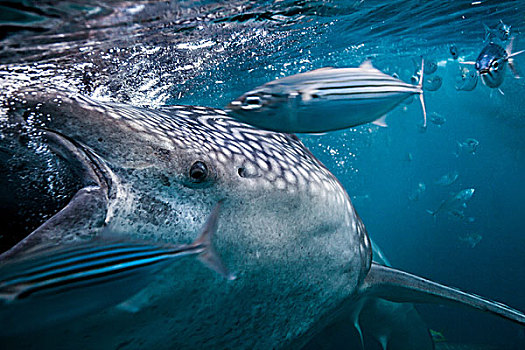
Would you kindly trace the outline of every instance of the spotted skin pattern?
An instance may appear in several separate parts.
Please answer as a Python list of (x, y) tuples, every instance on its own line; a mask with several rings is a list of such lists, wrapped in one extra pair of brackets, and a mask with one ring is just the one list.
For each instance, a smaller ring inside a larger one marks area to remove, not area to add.
[[(243, 163), (247, 172), (244, 176), (262, 178), (271, 186), (280, 189), (296, 189), (306, 186), (313, 192), (341, 186), (328, 170), (306, 149), (295, 135), (279, 133), (261, 130), (231, 118), (223, 110), (197, 106), (175, 106), (163, 107), (154, 111), (114, 104), (103, 105), (78, 94), (75, 99), (86, 106), (110, 117), (128, 124), (135, 132), (146, 133), (157, 139), (158, 142), (172, 144), (175, 148), (200, 151), (221, 164)], [(343, 195), (338, 199), (342, 205), (345, 201)], [(349, 210), (350, 203), (346, 201)]]

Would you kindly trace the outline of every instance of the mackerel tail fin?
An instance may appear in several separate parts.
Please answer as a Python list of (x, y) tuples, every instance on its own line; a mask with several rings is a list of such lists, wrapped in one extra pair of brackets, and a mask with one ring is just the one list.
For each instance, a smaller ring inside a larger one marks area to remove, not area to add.
[(515, 78), (520, 79), (521, 77), (519, 72), (514, 61), (513, 57), (523, 53), (525, 50), (521, 50), (516, 52), (512, 52), (513, 48), (514, 42), (515, 37), (511, 37), (509, 43), (506, 48), (508, 65), (512, 72), (515, 77)]
[(424, 59), (422, 56), (421, 70), (420, 79), (418, 85), (417, 85), (420, 91), (419, 96), (424, 118), (423, 124), (423, 128), (426, 128), (427, 124), (427, 117), (425, 104), (423, 95), (423, 91), (424, 71)]
[(218, 228), (218, 220), (221, 207), (224, 200), (220, 200), (215, 206), (212, 211), (203, 227), (200, 235), (190, 246), (203, 246), (203, 251), (199, 254), (198, 259), (206, 266), (220, 274), (225, 278), (229, 280), (233, 280), (237, 277), (228, 271), (228, 270), (223, 263), (220, 257), (213, 246), (212, 239)]
[(364, 282), (360, 292), (397, 302), (410, 302), (429, 303), (452, 304), (460, 304), (491, 313), (524, 326), (525, 326), (525, 314), (506, 305), (472, 294), (461, 291), (399, 270), (373, 263), (372, 266)]

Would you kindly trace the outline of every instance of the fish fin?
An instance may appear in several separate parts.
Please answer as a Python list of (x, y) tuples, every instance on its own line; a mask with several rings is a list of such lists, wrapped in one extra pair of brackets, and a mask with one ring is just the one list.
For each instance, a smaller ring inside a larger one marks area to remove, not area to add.
[(126, 312), (132, 314), (134, 314), (140, 311), (141, 309), (142, 308), (138, 305), (137, 305), (128, 299), (115, 306), (118, 310)]
[(359, 68), (360, 68), (368, 70), (376, 70), (376, 69), (373, 65), (371, 61), (372, 60), (367, 59), (360, 64)]
[(424, 57), (422, 57), (420, 72), (420, 78), (418, 83), (418, 87), (422, 89), (423, 85), (424, 66)]
[(436, 211), (438, 210), (434, 211), (427, 209), (426, 212), (432, 216), (434, 220), (435, 223), (437, 220), (437, 215), (438, 211)]
[(428, 303), (451, 304), (460, 304), (491, 313), (524, 326), (525, 324), (525, 314), (506, 305), (486, 299), (485, 298), (434, 282), (412, 274), (374, 263), (372, 265), (360, 289), (361, 293), (375, 296), (396, 302), (409, 302)]
[(419, 97), (423, 113), (424, 120), (423, 123), (422, 127), (426, 129), (427, 123), (427, 117), (425, 104), (423, 96), (424, 66), (424, 59), (422, 56), (421, 68), (420, 73), (421, 71), (420, 77), (419, 84), (418, 82), (418, 87), (420, 90)]
[(497, 89), (500, 94), (504, 96), (505, 95), (503, 91), (502, 92), (501, 88), (499, 88)]
[(224, 200), (220, 200), (215, 206), (212, 211), (203, 227), (200, 235), (190, 246), (196, 246), (200, 245), (204, 246), (204, 251), (197, 258), (206, 266), (220, 274), (225, 278), (229, 280), (235, 279), (235, 275), (231, 274), (225, 266), (216, 251), (212, 243), (212, 239), (218, 228), (218, 219), (221, 207)]
[(515, 52), (508, 55), (508, 59), (509, 58), (516, 56), (525, 52), (525, 50), (522, 50)]
[(510, 38), (509, 42), (506, 47), (505, 50), (509, 58), (510, 56), (511, 58), (513, 47), (515, 37), (514, 36)]
[(387, 116), (386, 114), (384, 115), (372, 122), (372, 124), (382, 127), (386, 127), (388, 126), (386, 122), (386, 116)]
[(513, 74), (516, 79), (520, 79), (521, 77), (518, 71), (513, 59), (509, 59), (508, 61), (509, 67), (511, 70)]

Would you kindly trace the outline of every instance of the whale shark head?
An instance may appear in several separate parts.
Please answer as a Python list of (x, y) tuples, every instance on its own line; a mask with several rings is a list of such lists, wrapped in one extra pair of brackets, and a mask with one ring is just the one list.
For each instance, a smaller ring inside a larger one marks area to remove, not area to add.
[[(308, 332), (313, 324), (330, 311), (337, 308), (354, 293), (370, 267), (372, 249), (365, 230), (340, 182), (292, 135), (260, 130), (230, 118), (221, 110), (203, 107), (173, 106), (153, 110), (95, 101), (82, 96), (60, 91), (40, 89), (17, 94), (10, 112), (12, 120), (25, 125), (25, 129), (45, 130), (72, 143), (96, 165), (106, 186), (107, 209), (103, 225), (82, 220), (78, 231), (95, 230), (117, 232), (143, 238), (179, 243), (190, 242), (217, 200), (225, 199), (215, 244), (225, 263), (238, 277), (234, 283), (227, 283), (192, 261), (179, 264), (158, 282), (173, 294), (160, 303), (179, 334), (192, 346), (205, 346), (209, 340), (200, 333), (209, 332), (239, 344), (252, 341), (260, 345), (285, 344)], [(56, 242), (71, 238), (71, 226), (67, 226), (67, 235), (55, 225), (52, 234), (45, 237)], [(239, 314), (250, 319), (251, 331), (239, 326)], [(162, 288), (158, 286), (150, 290), (160, 296)], [(196, 311), (199, 317), (188, 317)]]
[[(127, 302), (128, 310), (141, 311), (132, 315), (115, 312), (103, 313), (78, 321), (67, 329), (60, 327), (46, 331), (39, 344), (51, 347), (78, 344), (86, 330), (97, 330), (102, 348), (116, 348), (124, 342), (143, 347), (220, 348), (256, 347), (265, 348), (300, 347), (326, 326), (343, 321), (359, 330), (362, 324), (388, 350), (433, 348), (425, 328), (413, 332), (422, 342), (396, 342), (406, 336), (405, 327), (420, 321), (412, 308), (400, 307), (392, 303), (411, 301), (459, 303), (489, 312), (524, 325), (525, 314), (506, 306), (386, 266), (372, 262), (372, 247), (364, 227), (340, 182), (292, 135), (259, 130), (230, 118), (221, 110), (203, 107), (177, 106), (151, 109), (99, 102), (69, 92), (45, 88), (28, 89), (16, 93), (5, 103), (7, 130), (18, 130), (24, 139), (44, 138), (52, 142), (51, 150), (69, 161), (82, 186), (69, 204), (4, 255), (6, 259), (44, 244), (76, 241), (110, 233), (176, 243), (191, 242), (213, 206), (220, 200), (224, 205), (214, 243), (225, 264), (238, 278), (234, 281), (226, 281), (193, 260), (182, 260), (159, 274), (157, 281)], [(26, 337), (15, 342), (34, 341)]]

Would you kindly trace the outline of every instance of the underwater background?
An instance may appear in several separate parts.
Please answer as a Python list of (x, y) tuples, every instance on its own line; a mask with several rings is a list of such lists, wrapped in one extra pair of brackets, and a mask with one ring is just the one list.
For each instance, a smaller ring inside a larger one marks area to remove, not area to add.
[[(353, 67), (369, 58), (377, 68), (408, 82), (420, 66), (421, 58), (437, 64), (437, 71), (425, 75), (425, 81), (439, 75), (443, 83), (437, 88), (429, 81), (424, 94), (428, 116), (435, 119), (423, 130), (421, 107), (416, 99), (398, 107), (387, 116), (388, 128), (369, 125), (322, 135), (298, 135), (302, 142), (336, 175), (348, 192), (371, 237), (395, 267), (505, 303), (521, 310), (525, 309), (525, 232), (523, 225), (525, 190), (523, 183), (525, 171), (525, 99), (525, 79), (516, 79), (508, 71), (500, 92), (478, 83), (473, 91), (457, 90), (463, 66), (457, 61), (474, 61), (487, 42), (484, 24), (493, 29), (501, 21), (510, 26), (515, 37), (514, 52), (525, 48), (522, 35), (525, 12), (525, 1), (396, 1), (190, 1), (170, 2), (134, 1), (3, 1), (0, 5), (0, 80), (3, 92), (15, 89), (19, 80), (46, 81), (100, 99), (153, 107), (165, 104), (183, 104), (222, 107), (246, 91), (277, 78), (322, 67)], [(417, 306), (429, 328), (441, 332), (448, 341), (475, 344), (487, 349), (523, 349), (525, 345), (524, 329), (489, 315), (460, 308), (429, 306)], [(461, 212), (441, 213), (434, 218), (426, 210), (437, 210), (441, 201), (466, 188), (475, 188), (473, 197)], [(50, 196), (66, 196), (66, 184), (54, 183), (52, 178), (42, 178)], [(449, 185), (436, 183), (443, 175), (457, 173), (457, 179)], [(518, 69), (525, 73), (525, 55), (515, 57)], [(477, 140), (479, 144), (473, 151), (463, 144), (469, 139)], [(13, 244), (4, 232), (2, 239), (3, 251)], [(31, 231), (29, 219), (18, 226)], [(44, 215), (33, 213), (34, 222)]]

